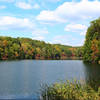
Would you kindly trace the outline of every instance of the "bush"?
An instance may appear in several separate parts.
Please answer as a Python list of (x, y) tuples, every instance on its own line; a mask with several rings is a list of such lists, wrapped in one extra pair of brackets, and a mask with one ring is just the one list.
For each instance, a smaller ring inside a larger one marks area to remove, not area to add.
[(80, 82), (74, 81), (75, 82), (71, 81), (67, 81), (65, 82), (55, 83), (49, 86), (47, 85), (42, 86), (41, 90), (41, 94), (42, 100), (100, 100), (100, 89), (99, 87), (97, 91), (96, 91), (92, 88), (91, 87), (91, 86), (84, 84), (82, 85)]

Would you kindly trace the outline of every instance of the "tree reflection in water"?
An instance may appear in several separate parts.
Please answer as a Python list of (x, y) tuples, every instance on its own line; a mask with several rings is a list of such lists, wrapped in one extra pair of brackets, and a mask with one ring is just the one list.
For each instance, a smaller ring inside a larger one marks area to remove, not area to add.
[(100, 88), (100, 65), (96, 64), (90, 64), (85, 62), (83, 63), (85, 67), (85, 73), (86, 77), (85, 80), (86, 78), (86, 83), (90, 85), (91, 87), (92, 88), (97, 91), (98, 89), (99, 86)]

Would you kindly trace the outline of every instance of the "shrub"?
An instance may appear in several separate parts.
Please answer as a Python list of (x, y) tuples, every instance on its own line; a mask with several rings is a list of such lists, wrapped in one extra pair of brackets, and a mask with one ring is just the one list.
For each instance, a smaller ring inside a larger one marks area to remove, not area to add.
[(79, 83), (81, 82), (73, 81), (75, 82), (71, 81), (67, 81), (65, 82), (55, 83), (51, 85), (44, 85), (41, 89), (41, 94), (42, 100), (100, 100), (100, 89), (99, 87), (97, 91), (95, 91), (91, 86), (84, 84)]

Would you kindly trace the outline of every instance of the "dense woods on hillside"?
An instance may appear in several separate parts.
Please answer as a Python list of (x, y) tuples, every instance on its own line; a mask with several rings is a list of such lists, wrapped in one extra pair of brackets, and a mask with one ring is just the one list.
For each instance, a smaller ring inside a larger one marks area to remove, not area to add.
[(88, 29), (86, 34), (86, 38), (84, 46), (84, 56), (83, 57), (84, 61), (86, 61), (94, 63), (98, 63), (99, 62), (100, 64), (100, 17), (99, 19), (92, 21), (89, 28)]
[(0, 37), (0, 58), (1, 60), (14, 59), (66, 59), (70, 57), (74, 59), (74, 57), (82, 57), (81, 47), (76, 47), (68, 46), (57, 44), (53, 44), (45, 43), (44, 41), (40, 41), (34, 40), (27, 38), (18, 38), (4, 37)]

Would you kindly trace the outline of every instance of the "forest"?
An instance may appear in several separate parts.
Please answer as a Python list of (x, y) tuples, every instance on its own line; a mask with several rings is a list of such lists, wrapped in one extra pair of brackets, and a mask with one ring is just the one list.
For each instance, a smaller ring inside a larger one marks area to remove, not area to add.
[(8, 37), (0, 36), (0, 60), (5, 60), (20, 59), (81, 59), (82, 57), (82, 53), (83, 53), (81, 49), (83, 48), (81, 47), (75, 47), (69, 46), (58, 44), (52, 44), (46, 43), (43, 41), (33, 40), (29, 38), (18, 38), (20, 37), (16, 38)]

